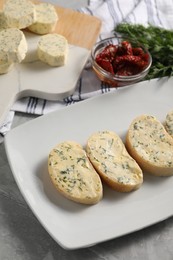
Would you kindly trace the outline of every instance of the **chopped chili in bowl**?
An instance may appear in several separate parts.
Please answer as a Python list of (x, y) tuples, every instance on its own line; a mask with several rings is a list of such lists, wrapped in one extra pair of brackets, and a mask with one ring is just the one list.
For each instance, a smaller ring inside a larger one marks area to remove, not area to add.
[(150, 68), (152, 61), (151, 55), (144, 47), (139, 44), (133, 43), (128, 40), (124, 40), (118, 37), (112, 37), (101, 41), (95, 45), (93, 49), (91, 54), (92, 60), (92, 65), (95, 72), (101, 81), (107, 83), (111, 86), (115, 87), (124, 86), (135, 83), (143, 79), (147, 74)]
[(144, 51), (141, 47), (132, 47), (131, 43), (127, 41), (123, 41), (120, 45), (109, 44), (96, 56), (95, 60), (99, 66), (103, 68), (105, 70), (113, 74), (121, 76), (129, 76), (134, 75), (139, 73), (147, 67), (149, 63), (149, 54)]

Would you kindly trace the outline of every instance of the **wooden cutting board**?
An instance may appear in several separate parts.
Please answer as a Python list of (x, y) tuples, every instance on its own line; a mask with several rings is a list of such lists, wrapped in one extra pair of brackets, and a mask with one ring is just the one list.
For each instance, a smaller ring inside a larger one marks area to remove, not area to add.
[[(38, 62), (31, 64), (28, 63), (16, 65), (14, 69), (8, 73), (0, 76), (0, 126), (1, 126), (8, 112), (16, 100), (25, 96), (34, 96), (39, 98), (43, 98), (51, 100), (61, 100), (65, 97), (73, 93), (77, 82), (88, 58), (89, 58), (90, 52), (99, 35), (101, 27), (101, 21), (97, 18), (89, 15), (83, 14), (73, 10), (59, 6), (55, 6), (59, 19), (56, 27), (55, 32), (66, 37), (70, 46), (68, 60), (66, 65), (62, 67), (50, 68), (45, 64)], [(2, 9), (5, 0), (0, 0), (0, 9)], [(20, 80), (18, 79), (20, 74)]]

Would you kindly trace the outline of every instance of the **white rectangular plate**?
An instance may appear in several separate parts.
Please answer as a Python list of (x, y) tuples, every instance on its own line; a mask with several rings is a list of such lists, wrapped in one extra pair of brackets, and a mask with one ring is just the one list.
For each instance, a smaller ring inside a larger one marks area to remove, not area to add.
[(173, 177), (156, 177), (145, 174), (143, 186), (138, 190), (127, 194), (119, 193), (104, 185), (104, 195), (102, 201), (95, 205), (91, 206), (81, 205), (66, 199), (56, 191), (49, 179), (47, 167), (47, 160), (50, 150), (58, 143), (65, 140), (74, 140), (84, 145), (89, 135), (98, 130), (113, 130), (124, 139), (128, 126), (135, 117), (141, 114), (148, 114), (153, 115), (163, 122), (167, 112), (173, 109), (173, 78), (168, 79), (154, 80), (147, 82), (142, 82), (132, 86), (116, 89), (110, 93), (93, 98), (40, 117), (18, 127), (12, 130), (6, 135), (5, 142), (6, 151), (13, 174), (21, 192), (32, 210), (43, 226), (54, 239), (63, 247), (67, 249), (74, 249), (88, 246), (133, 232), (172, 216), (173, 212), (172, 200), (173, 196)]

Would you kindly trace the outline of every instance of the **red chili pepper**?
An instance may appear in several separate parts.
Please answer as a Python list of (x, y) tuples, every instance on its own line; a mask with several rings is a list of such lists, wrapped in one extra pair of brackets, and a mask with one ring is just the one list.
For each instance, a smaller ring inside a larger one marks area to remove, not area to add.
[(105, 70), (111, 73), (111, 74), (115, 74), (114, 73), (113, 67), (110, 61), (106, 59), (99, 59), (98, 61), (97, 59), (97, 64)]
[(103, 53), (106, 57), (107, 58), (111, 61), (113, 60), (117, 52), (117, 48), (118, 49), (116, 45), (111, 44), (107, 46), (106, 46), (103, 52)]
[(135, 47), (131, 50), (133, 50), (133, 55), (136, 56), (143, 56), (145, 54), (143, 49), (140, 47)]
[(116, 74), (116, 75), (121, 76), (132, 76), (134, 74), (133, 71), (132, 71), (128, 68), (121, 68), (123, 69), (119, 70), (118, 71)]
[(117, 66), (121, 64), (122, 63), (129, 62), (127, 63), (135, 64), (140, 61), (141, 61), (141, 57), (137, 56), (129, 55), (123, 55), (125, 56), (120, 56), (115, 58), (113, 62), (113, 64), (115, 64)]
[(104, 50), (96, 56), (96, 61), (99, 59), (106, 59), (110, 61), (111, 63), (114, 58), (116, 54), (117, 50), (117, 46), (112, 44), (111, 44), (107, 46), (106, 46)]
[(139, 67), (140, 71), (141, 70), (147, 67), (148, 64), (149, 63), (143, 60), (139, 61), (135, 64)]
[(146, 61), (148, 64), (149, 60), (149, 56), (148, 53), (144, 53), (142, 56), (142, 60)]
[(138, 73), (144, 69), (148, 64), (149, 60), (149, 55), (146, 53), (144, 51), (141, 47), (137, 47), (133, 48), (132, 47), (131, 43), (127, 41), (122, 41), (121, 46), (110, 44), (104, 48), (104, 50), (96, 56), (96, 61), (100, 67), (101, 67), (112, 74), (115, 74), (123, 76), (129, 76), (134, 75)]
[(127, 41), (123, 41), (121, 44), (123, 52), (124, 52), (124, 55), (133, 55), (133, 52), (131, 43)]
[[(144, 61), (140, 56), (124, 55), (125, 56), (120, 56), (115, 59), (113, 63), (113, 68), (116, 74), (117, 73), (119, 75), (133, 75), (138, 73), (147, 66), (148, 62)], [(124, 69), (124, 74), (123, 72)]]

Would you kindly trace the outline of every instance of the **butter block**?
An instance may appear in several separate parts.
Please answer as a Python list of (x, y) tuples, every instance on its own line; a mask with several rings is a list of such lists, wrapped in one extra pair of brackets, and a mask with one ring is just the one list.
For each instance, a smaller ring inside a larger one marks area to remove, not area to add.
[(36, 16), (36, 20), (35, 23), (34, 23), (28, 27), (29, 30), (35, 33), (43, 35), (43, 34), (47, 34), (53, 32), (54, 29), (58, 20), (58, 16), (55, 8), (52, 4), (46, 3), (41, 3), (37, 5), (35, 5)]
[(16, 28), (9, 28), (0, 31), (0, 56), (4, 54), (5, 55), (7, 55), (7, 61), (10, 62), (19, 63), (25, 58), (27, 50), (27, 43), (24, 35), (22, 31)]
[(8, 26), (6, 22), (5, 15), (4, 17), (4, 12), (0, 11), (0, 30), (2, 30), (8, 28)]
[(61, 66), (65, 65), (67, 59), (68, 51), (68, 43), (66, 38), (61, 35), (57, 34), (46, 34), (48, 35), (41, 36), (38, 44), (37, 55), (38, 53), (38, 58), (42, 61), (50, 65), (51, 66)]
[(9, 62), (5, 63), (1, 64), (0, 62), (0, 74), (5, 74), (12, 70), (14, 64)]
[(36, 15), (35, 11), (35, 7), (33, 3), (31, 1), (27, 0), (7, 0), (4, 5), (3, 8), (4, 15), (6, 19), (8, 26), (8, 27), (13, 28), (23, 29), (29, 26), (33, 23), (35, 22)]
[(5, 74), (9, 72), (12, 68), (14, 64), (12, 63), (14, 62), (8, 61), (8, 55), (3, 53), (1, 53), (0, 56), (0, 74)]

